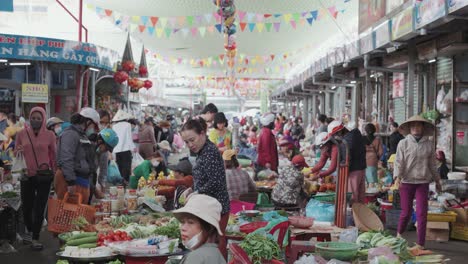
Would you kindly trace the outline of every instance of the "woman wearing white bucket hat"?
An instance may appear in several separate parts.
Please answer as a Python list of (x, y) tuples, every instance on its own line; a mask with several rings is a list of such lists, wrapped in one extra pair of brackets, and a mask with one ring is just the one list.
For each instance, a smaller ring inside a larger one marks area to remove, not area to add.
[(174, 216), (180, 221), (181, 225), (180, 227), (182, 243), (191, 251), (181, 260), (180, 264), (196, 264), (227, 263), (218, 248), (216, 241), (218, 236), (223, 234), (219, 225), (222, 207), (220, 203), (214, 198), (207, 195), (199, 194), (194, 194), (189, 197), (185, 206), (177, 210), (173, 211)]
[(274, 125), (275, 115), (272, 113), (267, 113), (262, 116), (260, 120), (262, 127), (259, 137), (257, 149), (258, 153), (257, 165), (260, 167), (268, 168), (276, 172), (278, 168), (278, 151), (276, 141), (274, 136), (272, 132)]

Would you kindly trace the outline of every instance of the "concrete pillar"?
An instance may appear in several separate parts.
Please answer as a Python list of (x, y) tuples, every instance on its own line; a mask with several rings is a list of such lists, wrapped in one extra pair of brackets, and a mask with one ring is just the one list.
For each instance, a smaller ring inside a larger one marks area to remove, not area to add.
[(330, 97), (331, 97), (329, 92), (325, 92), (325, 98), (324, 109), (325, 113), (327, 116), (331, 116), (332, 114), (332, 109)]
[(358, 85), (355, 85), (355, 86), (350, 89), (352, 89), (351, 104), (351, 120), (355, 122), (356, 126), (358, 124), (359, 116), (359, 105), (360, 105), (359, 101), (360, 95), (359, 97), (359, 92)]
[(416, 51), (416, 46), (414, 40), (410, 40), (408, 44), (408, 86), (406, 100), (407, 111), (406, 112), (406, 119), (407, 119), (414, 115), (414, 97), (415, 87), (414, 87), (416, 75), (415, 77), (415, 63), (417, 54)]
[(309, 122), (310, 113), (309, 108), (310, 97), (306, 96), (303, 99), (302, 115), (304, 127), (305, 129), (308, 126)]
[(366, 71), (364, 92), (365, 94), (365, 98), (364, 117), (366, 121), (371, 122), (372, 120), (372, 115), (371, 117), (372, 111), (372, 85), (369, 71)]

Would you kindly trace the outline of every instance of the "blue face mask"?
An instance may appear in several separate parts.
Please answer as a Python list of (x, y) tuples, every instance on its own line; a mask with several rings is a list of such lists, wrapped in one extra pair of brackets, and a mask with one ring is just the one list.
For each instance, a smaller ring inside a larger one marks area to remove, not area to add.
[(86, 135), (89, 137), (94, 134), (96, 134), (94, 127), (90, 127), (92, 128), (88, 128), (86, 131)]

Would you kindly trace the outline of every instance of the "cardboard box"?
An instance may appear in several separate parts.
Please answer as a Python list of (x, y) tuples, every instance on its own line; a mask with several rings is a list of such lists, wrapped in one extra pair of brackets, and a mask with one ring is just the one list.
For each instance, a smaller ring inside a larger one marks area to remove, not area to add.
[(449, 239), (450, 232), (449, 231), (449, 223), (447, 222), (427, 222), (426, 235), (426, 240), (431, 241), (448, 241)]
[(459, 240), (468, 241), (468, 224), (461, 223), (455, 222), (457, 223), (452, 223), (451, 226), (450, 238), (453, 239)]

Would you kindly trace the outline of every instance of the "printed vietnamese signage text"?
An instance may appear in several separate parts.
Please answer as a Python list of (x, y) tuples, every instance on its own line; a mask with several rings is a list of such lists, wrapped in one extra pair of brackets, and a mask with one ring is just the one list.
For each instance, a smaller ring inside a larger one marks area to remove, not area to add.
[(414, 27), (413, 26), (413, 7), (409, 7), (397, 15), (392, 19), (392, 40), (396, 40), (412, 32)]
[(374, 49), (373, 36), (372, 34), (368, 34), (360, 39), (360, 48), (361, 54), (365, 54), (373, 50)]
[(361, 33), (372, 26), (375, 23), (385, 16), (386, 8), (386, 0), (359, 0), (359, 33)]
[(48, 95), (48, 85), (41, 84), (37, 84), (23, 83), (22, 86), (22, 102), (25, 103), (48, 103), (49, 100)]
[(468, 0), (447, 0), (448, 12), (451, 13), (456, 11), (466, 6), (468, 6)]
[(423, 0), (415, 5), (414, 12), (415, 28), (418, 29), (442, 17), (446, 15), (446, 10), (445, 0)]
[(390, 28), (389, 21), (385, 21), (384, 23), (375, 28), (374, 32), (375, 42), (375, 48), (378, 48), (390, 42)]
[(404, 73), (393, 73), (392, 90), (392, 94), (393, 98), (400, 98), (405, 96), (405, 90), (404, 92), (405, 84), (405, 77)]
[(0, 58), (26, 60), (35, 60), (84, 65), (109, 70), (114, 70), (120, 58), (119, 54), (115, 51), (88, 43), (82, 43), (74, 41), (55, 39), (36, 37), (14, 35), (0, 34)]

